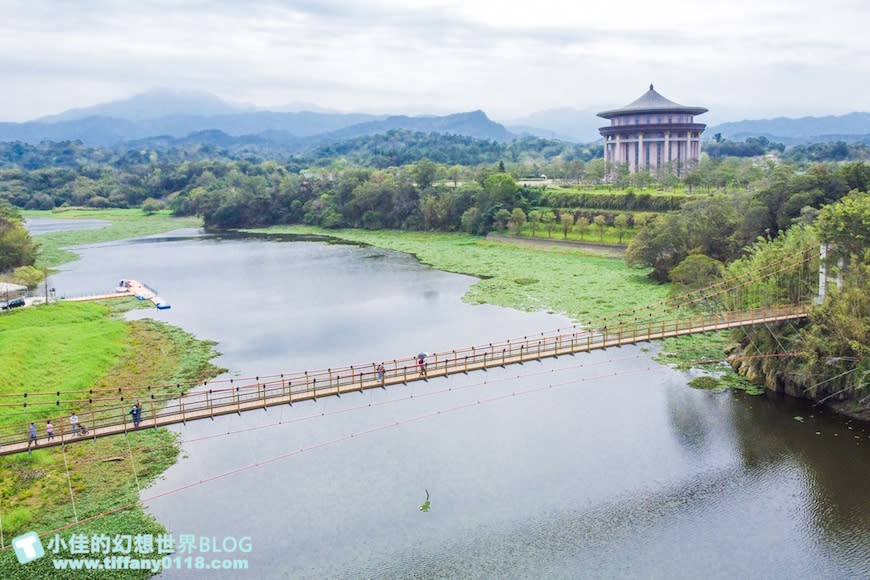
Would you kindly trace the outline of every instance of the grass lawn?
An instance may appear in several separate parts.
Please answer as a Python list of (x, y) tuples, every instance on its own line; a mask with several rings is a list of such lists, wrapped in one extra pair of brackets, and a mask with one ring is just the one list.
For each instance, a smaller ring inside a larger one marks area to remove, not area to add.
[(168, 209), (147, 216), (141, 209), (58, 209), (50, 211), (40, 211), (28, 210), (20, 212), (26, 218), (75, 219), (96, 219), (110, 221), (110, 225), (102, 229), (56, 232), (43, 234), (33, 237), (42, 246), (37, 264), (52, 267), (78, 259), (76, 254), (64, 248), (71, 246), (147, 236), (185, 228), (202, 228), (202, 219), (198, 217), (172, 217)]

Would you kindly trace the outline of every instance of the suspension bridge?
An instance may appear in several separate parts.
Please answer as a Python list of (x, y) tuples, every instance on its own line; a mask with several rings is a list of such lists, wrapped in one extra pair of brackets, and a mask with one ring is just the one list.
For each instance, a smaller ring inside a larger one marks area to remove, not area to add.
[[(714, 284), (681, 295), (677, 301), (663, 301), (613, 315), (597, 324), (587, 323), (553, 331), (445, 351), (385, 360), (382, 364), (368, 363), (240, 379), (228, 379), (202, 383), (93, 389), (74, 393), (35, 391), (0, 397), (0, 407), (8, 417), (12, 412), (22, 420), (0, 429), (0, 455), (5, 455), (152, 428), (307, 401), (428, 380), (463, 373), (675, 337), (800, 320), (806, 317), (819, 288), (816, 283), (817, 253), (809, 249), (797, 255), (788, 256), (744, 276), (731, 275)], [(49, 440), (44, 430), (46, 416), (60, 408), (78, 411), (79, 424), (86, 426), (86, 434), (71, 427), (68, 415), (52, 417), (53, 435)], [(28, 427), (35, 416), (40, 418), (40, 432), (34, 445), (29, 439)], [(142, 400), (141, 417), (136, 423), (128, 410), (136, 400)]]

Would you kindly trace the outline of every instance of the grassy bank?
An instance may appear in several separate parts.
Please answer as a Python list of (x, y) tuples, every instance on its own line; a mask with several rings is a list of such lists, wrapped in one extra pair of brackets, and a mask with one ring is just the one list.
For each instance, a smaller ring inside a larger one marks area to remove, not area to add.
[(470, 287), (463, 300), (475, 304), (486, 303), (528, 311), (547, 311), (565, 315), (576, 321), (596, 323), (616, 313), (659, 301), (666, 296), (667, 287), (649, 280), (644, 269), (628, 268), (623, 260), (595, 255), (576, 248), (533, 248), (498, 242), (463, 234), (428, 233), (403, 231), (327, 230), (303, 226), (282, 226), (255, 231), (276, 233), (321, 234), (412, 254), (422, 262), (441, 270), (473, 275), (482, 278)]
[[(138, 301), (131, 300), (119, 305), (66, 303), (18, 310), (0, 318), (0, 401), (19, 400), (22, 390), (37, 385), (52, 385), (51, 389), (80, 389), (154, 384), (202, 380), (220, 372), (209, 362), (215, 355), (213, 343), (201, 341), (176, 328), (150, 320), (125, 322), (117, 315), (126, 308), (134, 307)], [(41, 533), (45, 545), (55, 529), (82, 521), (60, 534), (67, 539), (71, 533), (94, 534), (160, 534), (166, 530), (139, 507), (89, 521), (85, 521), (107, 511), (136, 503), (139, 491), (174, 462), (179, 450), (174, 437), (167, 429), (145, 431), (66, 446), (66, 456), (61, 448), (41, 449), (32, 453), (0, 458), (0, 515), (7, 547), (9, 538), (31, 530)], [(109, 573), (70, 572), (65, 576), (55, 571), (47, 557), (21, 567), (12, 551), (0, 552), (0, 578), (112, 577)], [(70, 411), (61, 398), (61, 404), (33, 405), (0, 415), (0, 424), (21, 424), (24, 411), (35, 420), (48, 416), (67, 415)], [(129, 571), (113, 577), (132, 578), (149, 576)], [(44, 437), (44, 421), (39, 421), (40, 437)]]
[(101, 229), (54, 232), (35, 236), (35, 240), (41, 244), (41, 249), (38, 263), (52, 267), (78, 259), (77, 255), (66, 248), (71, 246), (96, 243), (154, 235), (180, 229), (202, 227), (202, 219), (197, 217), (172, 217), (167, 209), (147, 216), (141, 209), (111, 209), (101, 210), (77, 209), (58, 209), (50, 211), (23, 211), (22, 215), (26, 218), (75, 219), (97, 219), (111, 222), (108, 226)]

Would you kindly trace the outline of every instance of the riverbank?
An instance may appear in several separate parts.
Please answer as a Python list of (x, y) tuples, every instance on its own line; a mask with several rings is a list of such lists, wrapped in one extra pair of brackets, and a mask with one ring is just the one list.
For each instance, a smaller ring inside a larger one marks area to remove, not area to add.
[(25, 210), (21, 212), (25, 219), (39, 218), (73, 220), (103, 220), (109, 223), (103, 228), (52, 232), (35, 235), (35, 239), (40, 245), (38, 264), (54, 267), (79, 259), (77, 254), (67, 248), (72, 246), (99, 243), (154, 235), (176, 230), (202, 227), (202, 219), (197, 217), (173, 217), (167, 209), (147, 215), (140, 209), (110, 209), (100, 210), (81, 208), (58, 209), (52, 210)]
[[(124, 321), (120, 315), (139, 304), (132, 298), (119, 305), (61, 303), (18, 311), (0, 321), (0, 385), (4, 385), (3, 395), (21, 392), (34, 385), (49, 385), (63, 392), (133, 385), (163, 384), (207, 379), (222, 371), (209, 362), (217, 355), (212, 342), (202, 341), (179, 329), (152, 320)], [(62, 529), (64, 538), (72, 534), (162, 534), (167, 530), (137, 504), (139, 492), (176, 460), (179, 450), (175, 435), (165, 429), (134, 432), (125, 437), (102, 439), (61, 448), (38, 449), (31, 454), (0, 458), (0, 505), (4, 535), (7, 539), (32, 530), (44, 537)], [(62, 578), (46, 558), (21, 567), (10, 549), (0, 553), (0, 578)], [(44, 437), (45, 417), (66, 416), (77, 409), (62, 405), (32, 405), (26, 412), (37, 424), (40, 438)], [(1, 426), (22, 422), (21, 411), (2, 415)], [(148, 577), (131, 571), (122, 577)], [(79, 362), (78, 367), (66, 366), (71, 359)], [(67, 548), (58, 557), (71, 556)], [(83, 577), (69, 571), (69, 577)]]

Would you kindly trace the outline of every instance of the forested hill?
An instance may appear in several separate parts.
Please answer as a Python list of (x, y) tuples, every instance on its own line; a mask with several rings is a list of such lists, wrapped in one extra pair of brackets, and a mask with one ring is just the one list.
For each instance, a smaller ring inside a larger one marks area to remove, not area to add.
[[(280, 155), (294, 166), (327, 166), (339, 159), (344, 159), (352, 165), (379, 168), (405, 165), (425, 158), (441, 164), (473, 166), (500, 162), (547, 161), (559, 157), (568, 160), (587, 161), (602, 155), (601, 145), (579, 145), (532, 137), (526, 137), (506, 143), (457, 135), (417, 132), (395, 129), (381, 134), (364, 136), (316, 146), (299, 147), (299, 153)], [(46, 142), (35, 145), (20, 142), (0, 143), (0, 168), (17, 167), (26, 170), (55, 167), (76, 169), (99, 165), (108, 165), (120, 169), (138, 166), (174, 164), (189, 161), (228, 159), (241, 159), (258, 162), (277, 158), (275, 141), (262, 137), (233, 137), (218, 131), (206, 131), (181, 139), (161, 137), (131, 142), (129, 147), (104, 148), (90, 147), (78, 141)], [(285, 146), (292, 149), (293, 141), (288, 141)]]
[(579, 145), (555, 140), (527, 137), (504, 143), (458, 135), (392, 130), (381, 134), (359, 137), (321, 146), (305, 156), (312, 164), (325, 166), (340, 158), (345, 159), (352, 164), (368, 167), (384, 168), (392, 166), (402, 166), (425, 158), (440, 164), (474, 166), (501, 162), (516, 162), (532, 159), (546, 161), (559, 156), (568, 160), (577, 159), (585, 161), (602, 156), (602, 147), (594, 145)]

